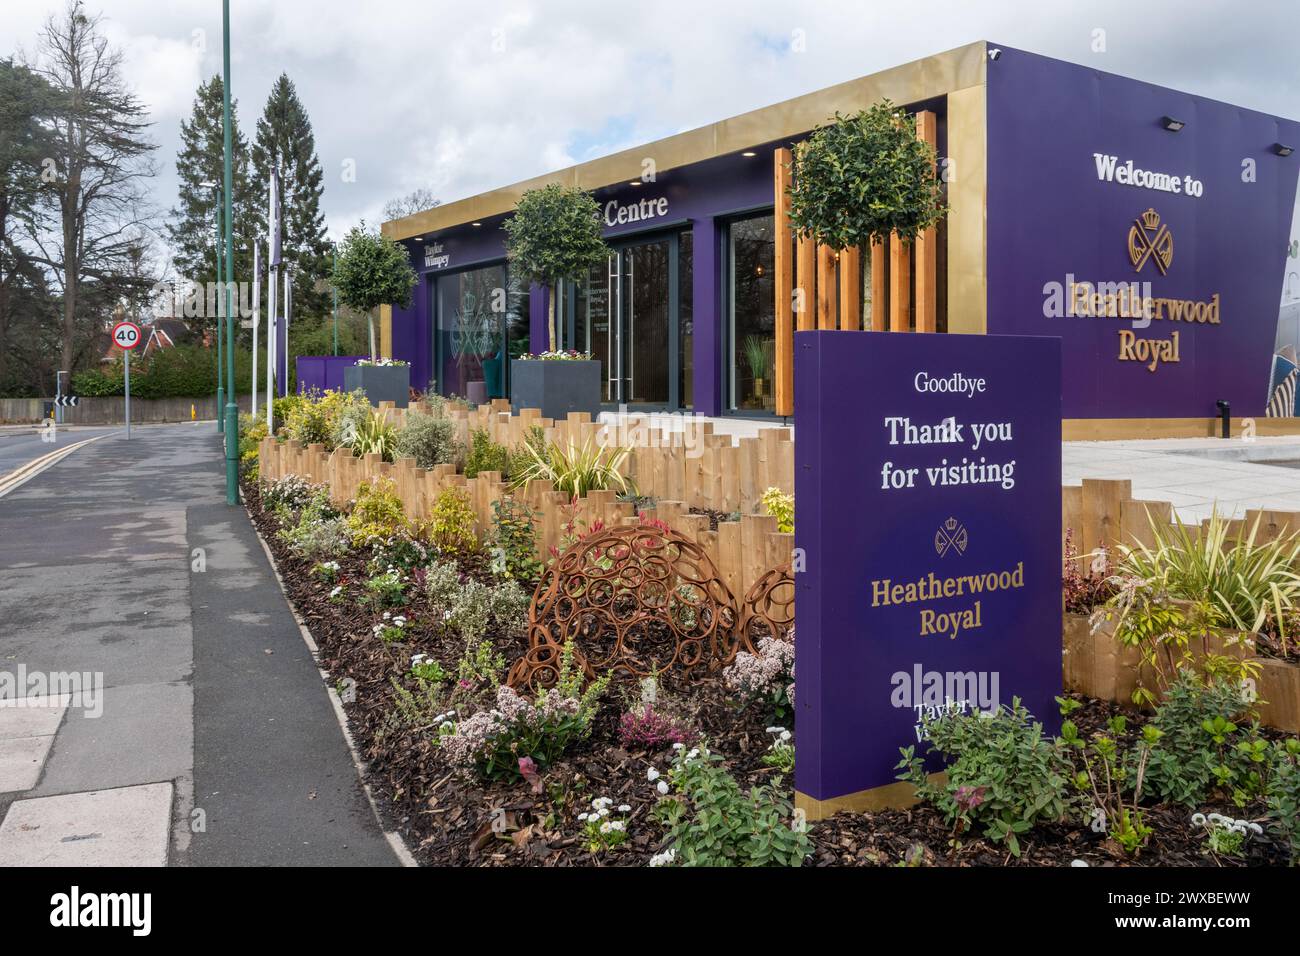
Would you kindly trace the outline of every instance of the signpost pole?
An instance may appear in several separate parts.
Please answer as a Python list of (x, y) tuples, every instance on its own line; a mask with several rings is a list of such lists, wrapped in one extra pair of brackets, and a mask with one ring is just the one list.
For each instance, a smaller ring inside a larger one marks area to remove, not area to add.
[(130, 441), (131, 433), (130, 400), (130, 363), (131, 351), (124, 352), (124, 380), (125, 412), (126, 440)]

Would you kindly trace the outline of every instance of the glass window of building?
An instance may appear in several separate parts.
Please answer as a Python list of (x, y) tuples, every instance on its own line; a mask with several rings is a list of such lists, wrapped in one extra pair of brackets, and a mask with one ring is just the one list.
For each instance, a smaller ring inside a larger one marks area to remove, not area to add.
[(434, 356), (438, 390), (445, 395), (456, 395), (478, 402), (505, 395), (505, 350), (503, 316), (508, 303), (505, 266), (496, 265), (437, 278), (437, 327)]
[(727, 408), (739, 411), (773, 412), (775, 408), (775, 386), (773, 370), (775, 362), (774, 219), (772, 213), (732, 222), (728, 231), (728, 326), (727, 345), (728, 385)]

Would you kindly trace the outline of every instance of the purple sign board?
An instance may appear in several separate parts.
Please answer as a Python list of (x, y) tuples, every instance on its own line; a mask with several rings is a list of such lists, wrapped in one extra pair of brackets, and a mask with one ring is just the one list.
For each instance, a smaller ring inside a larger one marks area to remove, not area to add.
[(1034, 716), (1050, 724), (1061, 687), (1061, 340), (1052, 337), (818, 331), (795, 334), (796, 441), (797, 789), (802, 797), (825, 802), (894, 783), (900, 747), (920, 744), (923, 718), (957, 710), (989, 712), (1019, 696)]

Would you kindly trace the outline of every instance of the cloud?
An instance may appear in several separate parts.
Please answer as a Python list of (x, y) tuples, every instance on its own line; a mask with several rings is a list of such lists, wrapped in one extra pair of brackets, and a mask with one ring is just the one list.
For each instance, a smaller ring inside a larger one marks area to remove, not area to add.
[[(1176, 0), (1099, 0), (1081, 7), (1014, 1), (974, 4), (962, 0), (923, 0), (893, 5), (835, 2), (659, 0), (655, 4), (619, 5), (587, 0), (478, 0), (460, 5), (409, 0), (244, 0), (232, 5), (234, 95), (239, 100), (242, 130), (250, 138), (272, 82), (281, 71), (289, 73), (312, 119), (325, 176), (325, 212), (335, 237), (361, 218), (375, 223), (385, 200), (426, 185), (447, 202), (983, 38), (1284, 115), (1300, 115), (1300, 67), (1291, 47), (1300, 31), (1300, 6), (1289, 0), (1240, 5), (1190, 4)], [(88, 9), (102, 8), (108, 35), (128, 51), (128, 78), (152, 110), (162, 169), (155, 185), (155, 202), (163, 210), (175, 205), (177, 132), (199, 82), (221, 69), (220, 5), (202, 0), (92, 0)], [(63, 0), (26, 0), (0, 8), (0, 53), (34, 46), (34, 33), (46, 14), (63, 8)], [(356, 161), (356, 182), (343, 181), (346, 160)], [(1105, 30), (1106, 52), (1093, 52), (1096, 30)]]

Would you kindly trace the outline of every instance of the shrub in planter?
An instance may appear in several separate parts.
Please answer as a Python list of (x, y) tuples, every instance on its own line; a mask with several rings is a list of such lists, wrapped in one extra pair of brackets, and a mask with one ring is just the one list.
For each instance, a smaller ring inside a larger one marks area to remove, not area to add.
[(284, 423), (284, 429), (287, 436), (304, 444), (321, 443), (331, 450), (340, 443), (340, 422), (350, 414), (369, 413), (369, 406), (362, 394), (351, 392), (330, 390), (322, 393), (314, 389), (274, 409), (276, 420)]
[(783, 533), (794, 533), (794, 496), (781, 492), (778, 488), (770, 487), (762, 494), (761, 501), (767, 514), (777, 519), (777, 531)]
[(494, 551), (493, 572), (507, 578), (532, 582), (540, 578), (543, 566), (537, 556), (537, 538), (535, 522), (539, 515), (524, 502), (512, 496), (506, 496), (493, 502), (493, 519), (492, 544)]
[(1241, 801), (1257, 794), (1263, 784), (1258, 761), (1250, 759), (1261, 739), (1249, 716), (1250, 706), (1239, 684), (1218, 676), (1204, 680), (1190, 670), (1182, 670), (1167, 690), (1151, 724), (1161, 732), (1161, 738), (1152, 751), (1146, 774), (1149, 789), (1161, 800), (1194, 806), (1203, 802), (1218, 788)]
[(340, 429), (336, 431), (339, 446), (349, 448), (355, 456), (360, 457), (370, 454), (379, 454), (385, 462), (393, 462), (397, 429), (391, 421), (387, 410), (373, 410), (367, 408), (362, 414), (350, 408), (340, 420)]
[(432, 468), (438, 464), (453, 464), (459, 456), (459, 444), (455, 438), (455, 426), (451, 420), (409, 409), (402, 426), (395, 437), (393, 445), (394, 455), (398, 458), (409, 457), (414, 458), (417, 466), (423, 468)]
[(485, 471), (494, 471), (506, 473), (510, 465), (510, 453), (505, 447), (492, 440), (489, 432), (485, 429), (479, 428), (471, 431), (469, 449), (465, 460), (464, 473), (467, 478), (472, 478)]
[(478, 541), (474, 530), (475, 518), (468, 494), (463, 488), (451, 487), (440, 492), (429, 511), (429, 517), (424, 526), (424, 533), (428, 541), (442, 553), (451, 555), (466, 554), (478, 549)]
[(555, 490), (575, 498), (585, 497), (592, 490), (615, 490), (621, 493), (635, 492), (635, 484), (622, 473), (631, 451), (629, 447), (602, 447), (589, 438), (579, 447), (571, 440), (563, 446), (551, 441), (543, 451), (525, 444), (528, 461), (521, 473), (511, 476), (517, 486), (527, 486), (532, 480), (546, 480), (551, 482)]
[(1003, 707), (992, 717), (981, 713), (956, 713), (923, 722), (928, 748), (946, 759), (947, 782), (932, 784), (914, 747), (901, 748), (898, 779), (914, 783), (918, 798), (935, 806), (958, 832), (979, 825), (989, 839), (1005, 843), (1013, 855), (1020, 856), (1019, 836), (1038, 823), (1062, 819), (1070, 804), (1067, 786), (1074, 773), (1069, 763), (1016, 697), (1010, 708)]
[(401, 533), (408, 532), (409, 526), (395, 484), (391, 479), (382, 478), (372, 482), (362, 482), (359, 487), (357, 497), (347, 518), (347, 524), (354, 546), (361, 546), (373, 539), (386, 541)]

